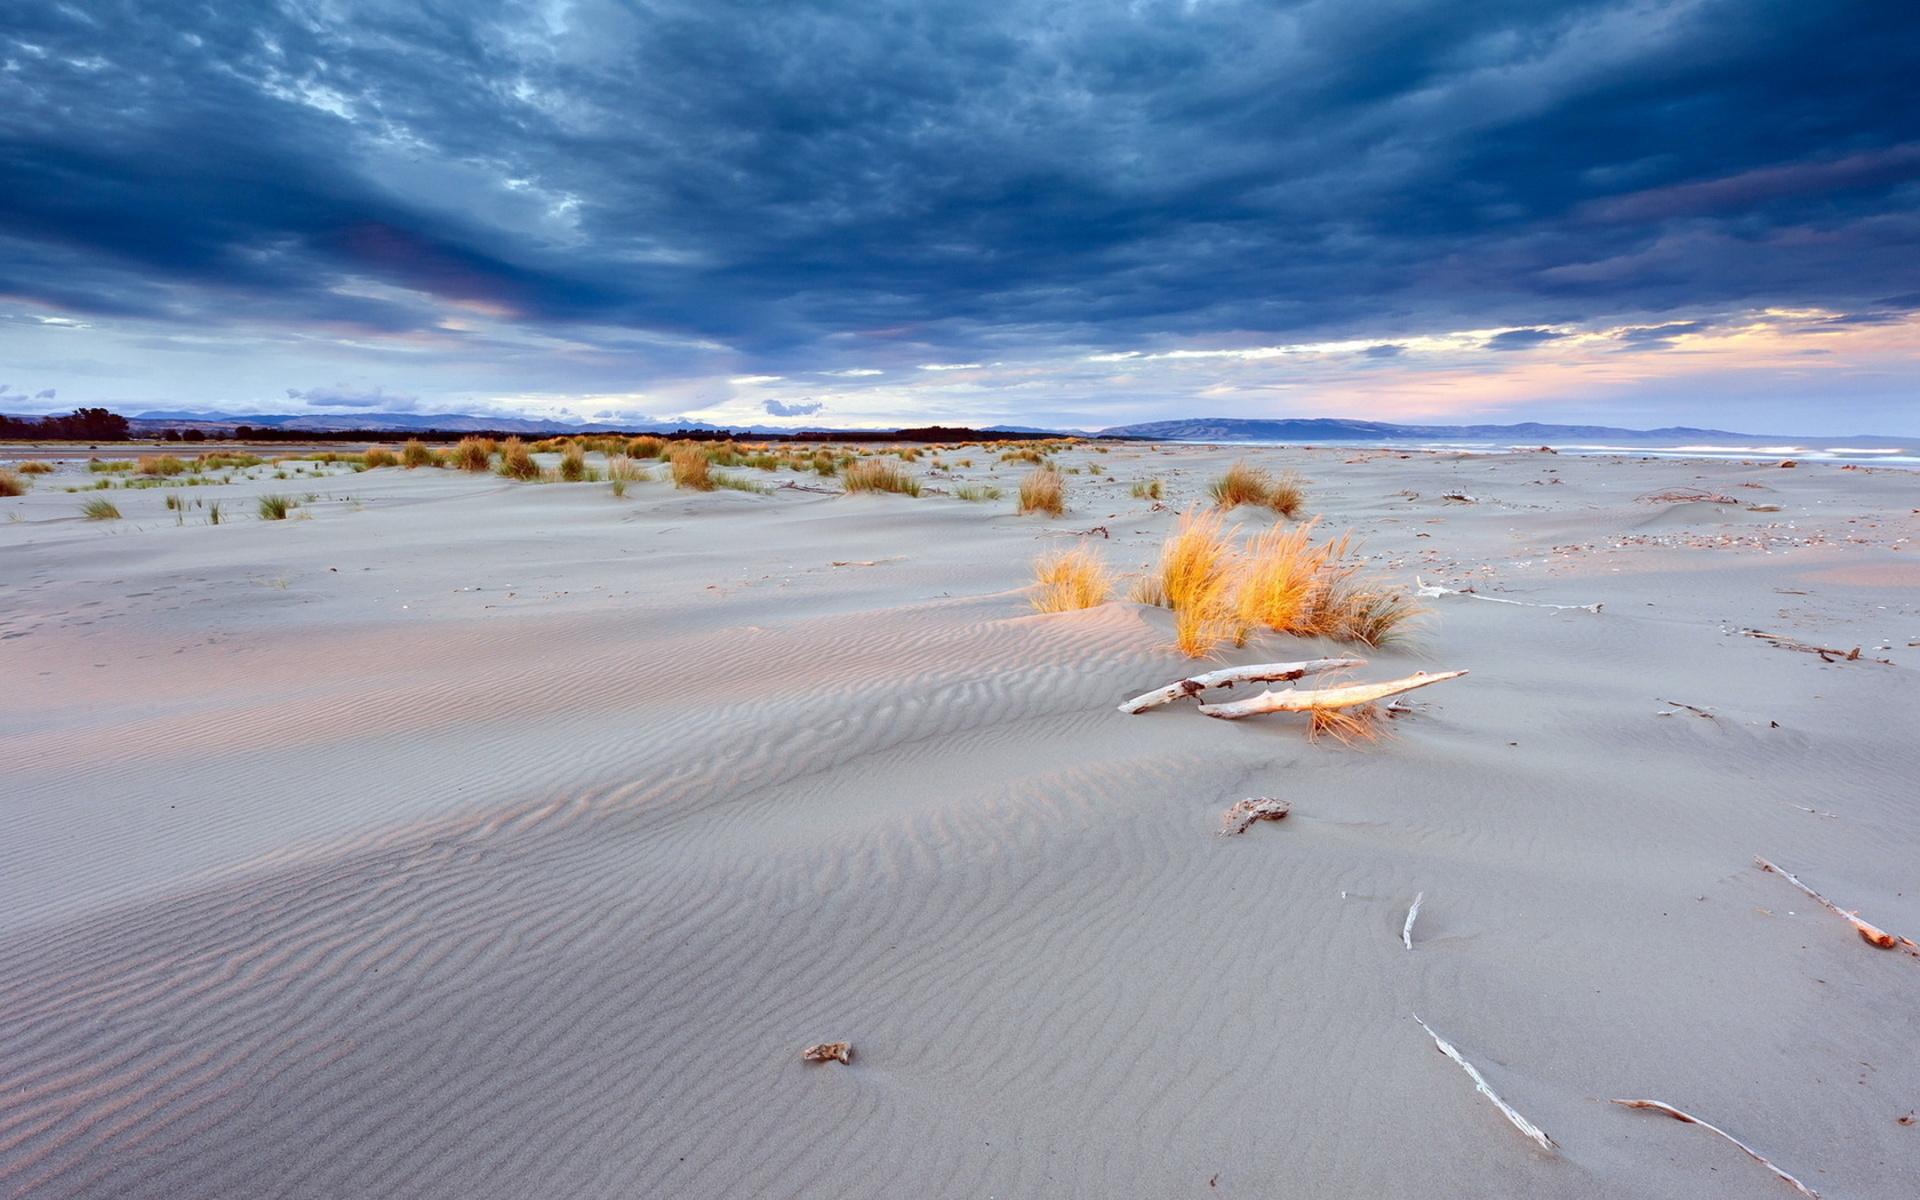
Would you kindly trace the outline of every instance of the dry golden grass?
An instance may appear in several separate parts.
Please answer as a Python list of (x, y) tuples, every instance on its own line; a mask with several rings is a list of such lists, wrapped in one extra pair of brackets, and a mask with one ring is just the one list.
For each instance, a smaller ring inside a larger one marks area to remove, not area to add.
[(1377, 648), (1403, 638), (1409, 621), (1424, 612), (1424, 608), (1402, 591), (1395, 590), (1347, 571), (1334, 577), (1325, 588), (1326, 598), (1317, 606), (1318, 628), (1314, 631), (1335, 640), (1354, 642)]
[(417, 438), (408, 440), (402, 445), (401, 456), (402, 465), (411, 470), (419, 467), (433, 465), (435, 455)]
[(653, 436), (640, 436), (628, 441), (625, 452), (632, 459), (657, 459), (665, 457), (666, 443), (663, 439)]
[(1240, 566), (1230, 530), (1224, 530), (1220, 513), (1191, 510), (1183, 514), (1175, 532), (1164, 542), (1158, 571), (1159, 589), (1175, 616), (1175, 647), (1193, 659), (1207, 656), (1234, 634), (1234, 596)]
[(1163, 486), (1161, 481), (1157, 479), (1137, 480), (1130, 485), (1130, 494), (1135, 498), (1159, 500), (1163, 497)]
[(84, 503), (81, 510), (84, 517), (89, 520), (119, 520), (122, 514), (112, 502), (103, 498), (97, 498)]
[(711, 491), (717, 486), (711, 470), (711, 461), (708, 451), (696, 443), (676, 443), (670, 451), (670, 463), (672, 479), (676, 487), (702, 491)]
[(1375, 705), (1366, 705), (1355, 708), (1316, 708), (1309, 711), (1308, 736), (1310, 740), (1329, 735), (1345, 745), (1378, 740), (1385, 735), (1386, 728)]
[(1237, 625), (1236, 642), (1244, 642), (1247, 632), (1260, 628), (1289, 633), (1302, 633), (1306, 619), (1314, 610), (1314, 600), (1331, 547), (1309, 545), (1312, 523), (1288, 527), (1276, 526), (1254, 537), (1247, 548), (1235, 599)]
[(1304, 503), (1303, 483), (1296, 474), (1289, 472), (1276, 479), (1267, 471), (1243, 460), (1234, 463), (1210, 487), (1210, 492), (1221, 509), (1229, 509), (1242, 505), (1267, 507), (1289, 518), (1296, 516)]
[(921, 489), (919, 480), (895, 464), (876, 458), (858, 460), (844, 470), (843, 481), (847, 493), (870, 492), (887, 492), (918, 496)]
[(523, 481), (535, 480), (540, 476), (539, 468), (526, 444), (517, 435), (506, 439), (500, 446), (500, 463), (497, 469), (499, 474), (505, 477)]
[(478, 473), (488, 470), (494, 447), (490, 439), (467, 437), (454, 444), (450, 456), (451, 464), (461, 470)]
[(186, 473), (190, 466), (184, 461), (173, 455), (143, 455), (138, 458), (136, 468), (139, 474), (155, 476), (171, 476)]
[(559, 468), (559, 475), (562, 480), (568, 482), (581, 482), (587, 478), (587, 471), (584, 446), (578, 441), (568, 441), (563, 448)]
[(1036, 610), (1045, 613), (1081, 610), (1103, 604), (1111, 591), (1112, 579), (1102, 559), (1089, 547), (1083, 547), (1042, 556), (1034, 562), (1035, 593), (1031, 601)]
[(1267, 506), (1282, 515), (1290, 519), (1296, 518), (1304, 505), (1304, 484), (1298, 475), (1287, 471), (1274, 481), (1268, 493)]
[(401, 459), (385, 446), (374, 446), (366, 449), (360, 457), (360, 461), (369, 469), (398, 466)]
[(0, 469), (0, 498), (21, 496), (26, 494), (28, 490), (28, 483), (12, 470)]
[(20, 463), (17, 468), (18, 473), (28, 475), (53, 473), (56, 469), (53, 464), (42, 461), (33, 460)]
[(1059, 517), (1064, 511), (1064, 479), (1060, 472), (1049, 465), (1040, 465), (1026, 475), (1020, 482), (1018, 510), (1021, 514), (1037, 512)]

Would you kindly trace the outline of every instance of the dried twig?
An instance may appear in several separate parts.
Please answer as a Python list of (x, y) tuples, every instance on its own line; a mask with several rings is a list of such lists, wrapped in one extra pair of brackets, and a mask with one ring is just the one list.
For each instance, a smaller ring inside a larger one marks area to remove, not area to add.
[(1795, 887), (1830, 911), (1848, 921), (1864, 941), (1879, 948), (1886, 949), (1904, 948), (1910, 953), (1920, 954), (1920, 945), (1903, 936), (1891, 934), (1859, 918), (1855, 912), (1842, 909), (1789, 872), (1764, 858), (1756, 856), (1755, 863), (1763, 871), (1779, 874)]
[[(1716, 714), (1709, 708), (1693, 705), (1682, 702), (1666, 699), (1661, 702), (1672, 706), (1676, 710), (1685, 710), (1707, 719), (1716, 719)], [(1674, 715), (1673, 711), (1665, 711), (1655, 714), (1660, 716)]]
[(1635, 1109), (1654, 1110), (1684, 1123), (1697, 1125), (1730, 1142), (1804, 1196), (1819, 1200), (1819, 1194), (1796, 1178), (1774, 1164), (1737, 1138), (1714, 1125), (1662, 1102), (1648, 1099), (1613, 1099), (1612, 1103)]
[(1289, 681), (1313, 674), (1364, 666), (1366, 660), (1355, 658), (1331, 658), (1297, 662), (1260, 664), (1225, 668), (1189, 677), (1138, 696), (1119, 707), (1119, 711), (1132, 715), (1214, 687), (1230, 687), (1237, 683)]
[[(1744, 629), (1744, 635), (1769, 642), (1780, 648), (1816, 654), (1824, 661), (1860, 661), (1862, 656), (1861, 647), (1856, 646), (1849, 650), (1825, 647), (1783, 636), (1752, 629)], [(1868, 661), (1888, 662), (1883, 659)]]
[(852, 1055), (852, 1047), (849, 1042), (839, 1041), (810, 1045), (802, 1051), (802, 1060), (810, 1062), (821, 1062), (836, 1061), (843, 1064), (850, 1064)]
[(1289, 689), (1282, 691), (1267, 690), (1245, 700), (1218, 704), (1200, 704), (1197, 711), (1210, 717), (1231, 720), (1269, 712), (1311, 712), (1317, 709), (1334, 709), (1366, 704), (1397, 694), (1463, 676), (1466, 669), (1429, 674), (1420, 672), (1397, 680), (1324, 689)]
[(1404, 922), (1402, 934), (1404, 947), (1409, 951), (1413, 948), (1412, 937), (1412, 932), (1424, 898), (1424, 891), (1417, 894), (1409, 909)]
[(1423, 579), (1416, 575), (1417, 595), (1423, 598), (1436, 598), (1444, 596), (1462, 596), (1497, 603), (1557, 610), (1601, 612), (1602, 603), (1576, 605), (1526, 601), (1480, 594), (1472, 588), (1456, 589), (1438, 585), (1425, 585)]
[(1076, 536), (1091, 536), (1097, 534), (1104, 539), (1110, 539), (1111, 535), (1107, 525), (1097, 525), (1083, 530), (1052, 528), (1043, 528), (1040, 533)]
[(1526, 1119), (1495, 1093), (1482, 1074), (1450, 1044), (1415, 1014), (1414, 1018), (1429, 1035), (1441, 1053), (1459, 1065), (1473, 1080), (1478, 1091), (1489, 1099), (1520, 1132), (1548, 1152), (1556, 1149), (1556, 1143), (1541, 1129)]
[(1287, 801), (1270, 797), (1258, 797), (1239, 800), (1223, 813), (1219, 832), (1220, 836), (1233, 836), (1243, 833), (1257, 820), (1277, 821), (1285, 818), (1290, 812), (1290, 805)]

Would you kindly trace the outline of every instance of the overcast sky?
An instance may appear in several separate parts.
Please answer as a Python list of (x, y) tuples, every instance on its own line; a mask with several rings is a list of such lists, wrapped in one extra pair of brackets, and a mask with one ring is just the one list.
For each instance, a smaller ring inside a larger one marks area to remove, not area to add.
[(1920, 432), (1920, 10), (1909, 3), (1462, 3), (954, 0), (740, 3), (712, 0), (185, 3), (80, 0), (7, 5), (0, 14), (0, 409), (413, 410), (866, 426), (934, 420), (1089, 427), (1197, 415), (1689, 424), (1778, 433)]

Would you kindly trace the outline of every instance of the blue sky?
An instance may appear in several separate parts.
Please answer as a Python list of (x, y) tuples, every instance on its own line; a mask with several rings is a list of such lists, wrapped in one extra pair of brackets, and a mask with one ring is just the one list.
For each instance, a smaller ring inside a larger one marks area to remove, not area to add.
[(932, 420), (1092, 426), (1193, 415), (1678, 423), (1797, 433), (1920, 432), (1920, 11), (1895, 3), (1020, 3), (465, 2), (432, 4), (308, 0), (278, 4), (64, 3), (9, 6), (0, 18), (0, 410), (195, 408), (281, 412), (380, 409), (870, 426)]

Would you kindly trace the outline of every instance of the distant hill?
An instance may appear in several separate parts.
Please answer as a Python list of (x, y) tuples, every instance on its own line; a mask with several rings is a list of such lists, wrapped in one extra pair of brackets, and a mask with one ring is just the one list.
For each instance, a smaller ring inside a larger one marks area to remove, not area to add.
[(1414, 425), (1327, 418), (1266, 420), (1211, 417), (1134, 424), (1101, 430), (1102, 435), (1160, 440), (1223, 442), (1250, 441), (1264, 442), (1497, 441), (1519, 444), (1571, 441), (1664, 444), (1690, 444), (1732, 441), (1871, 446), (1900, 444), (1913, 440), (1867, 435), (1815, 438), (1780, 435), (1760, 435), (1691, 427), (1668, 427), (1646, 430), (1594, 425), (1567, 425), (1536, 423), (1457, 425)]

